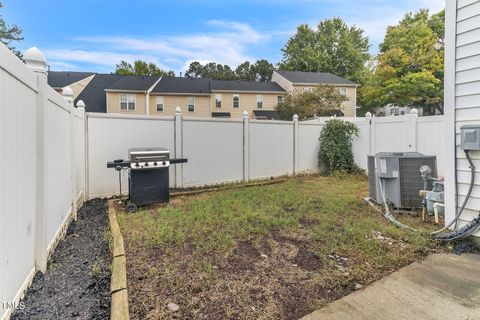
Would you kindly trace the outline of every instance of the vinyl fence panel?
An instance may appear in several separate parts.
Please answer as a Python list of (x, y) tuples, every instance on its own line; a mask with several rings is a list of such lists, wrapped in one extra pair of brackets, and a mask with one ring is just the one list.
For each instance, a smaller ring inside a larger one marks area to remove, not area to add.
[(37, 48), (24, 55), (26, 64), (20, 60), (2, 44), (0, 44), (0, 150), (2, 159), (7, 160), (0, 167), (0, 301), (3, 305), (0, 309), (0, 319), (8, 318), (26, 290), (36, 272), (45, 270), (48, 257), (64, 233), (70, 221), (75, 216), (75, 198), (81, 203), (84, 186), (81, 181), (77, 184), (76, 180), (77, 172), (84, 172), (85, 161), (74, 162), (75, 148), (75, 141), (84, 139), (82, 122), (74, 127), (73, 113), (82, 118), (83, 111), (74, 111), (72, 104), (47, 85), (47, 65)]
[[(111, 168), (107, 168), (107, 162), (117, 159), (128, 159), (128, 149), (134, 147), (165, 147), (170, 150), (174, 150), (174, 124), (173, 117), (162, 117), (128, 116), (97, 114), (87, 114), (88, 127), (88, 179), (87, 184), (90, 197), (108, 196), (119, 193), (119, 185), (118, 172)], [(122, 170), (122, 193), (128, 193), (128, 170)], [(173, 174), (170, 175), (171, 185), (173, 180)]]
[(292, 174), (293, 170), (293, 161), (294, 157), (293, 152), (293, 126), (292, 122), (271, 121), (265, 121), (251, 120), (249, 130), (250, 139), (249, 158), (250, 178), (253, 179), (267, 178), (277, 176)]
[(243, 141), (243, 120), (205, 119), (192, 119), (184, 118), (183, 123), (182, 143), (183, 145), (183, 156), (188, 158), (188, 163), (180, 165), (183, 167), (183, 182), (184, 186), (199, 186), (226, 182), (241, 181), (243, 178), (243, 150), (244, 146)]
[(318, 171), (318, 157), (320, 146), (320, 134), (323, 128), (323, 124), (311, 123), (304, 123), (300, 122), (299, 125), (299, 140), (298, 138), (299, 150), (298, 154), (299, 160), (299, 172), (314, 172)]
[[(0, 43), (0, 147), (1, 157), (5, 160), (0, 167), (0, 302), (13, 302), (20, 296), (20, 290), (28, 280), (32, 278), (35, 268), (35, 236), (36, 174), (35, 165), (31, 164), (36, 158), (36, 101), (37, 93), (36, 78), (19, 60), (12, 57)], [(7, 312), (7, 308), (0, 308), (0, 319)], [(13, 71), (18, 68), (22, 70), (20, 74)]]

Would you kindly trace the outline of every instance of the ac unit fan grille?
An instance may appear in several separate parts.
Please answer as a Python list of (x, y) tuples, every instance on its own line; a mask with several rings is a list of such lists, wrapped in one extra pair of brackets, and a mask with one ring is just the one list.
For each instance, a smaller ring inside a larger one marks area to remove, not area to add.
[[(401, 206), (407, 208), (419, 208), (422, 206), (421, 199), (417, 191), (424, 189), (424, 183), (420, 175), (419, 168), (424, 165), (428, 165), (432, 170), (432, 176), (437, 177), (436, 162), (435, 157), (427, 158), (429, 157), (423, 157), (421, 158), (399, 158), (400, 180), (400, 186)], [(432, 189), (432, 184), (430, 181), (427, 186), (428, 191)]]

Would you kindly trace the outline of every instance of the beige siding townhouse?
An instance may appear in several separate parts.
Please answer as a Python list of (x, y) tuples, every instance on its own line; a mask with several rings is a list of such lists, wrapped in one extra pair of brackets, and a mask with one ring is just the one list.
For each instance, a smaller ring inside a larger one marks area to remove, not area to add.
[(284, 71), (274, 71), (272, 77), (272, 81), (277, 83), (288, 92), (290, 93), (298, 91), (312, 90), (320, 85), (325, 84), (333, 85), (337, 87), (340, 93), (346, 96), (348, 100), (343, 103), (341, 111), (345, 117), (354, 117), (356, 114), (357, 89), (359, 85), (351, 81), (329, 73), (317, 72)]
[(190, 78), (173, 77), (171, 78), (162, 78), (153, 89), (150, 95), (149, 112), (150, 115), (170, 116), (174, 115), (178, 106), (184, 116), (201, 117), (210, 117), (210, 102), (211, 98), (210, 87), (210, 79)]
[(270, 118), (271, 112), (273, 112), (277, 104), (283, 100), (286, 94), (285, 90), (276, 83), (270, 82), (242, 81), (227, 81), (211, 80), (211, 110), (212, 116), (216, 115), (237, 118), (241, 118), (244, 112), (247, 111), (250, 118)]
[(165, 78), (144, 76), (67, 72), (49, 72), (49, 84), (59, 91), (68, 84), (74, 91), (75, 106), (80, 99), (84, 101), (87, 112), (95, 112), (146, 115), (173, 116), (178, 106), (184, 116), (197, 117), (214, 117), (241, 118), (246, 110), (250, 118), (259, 119), (279, 119), (275, 108), (288, 94), (300, 90), (309, 90), (321, 84), (334, 84), (341, 93), (346, 95), (348, 99), (343, 105), (340, 115), (355, 116), (356, 104), (356, 90), (358, 85), (350, 81), (328, 73), (319, 73), (280, 71), (275, 71), (271, 82), (223, 80), (214, 80), (199, 78), (187, 78), (177, 77)]

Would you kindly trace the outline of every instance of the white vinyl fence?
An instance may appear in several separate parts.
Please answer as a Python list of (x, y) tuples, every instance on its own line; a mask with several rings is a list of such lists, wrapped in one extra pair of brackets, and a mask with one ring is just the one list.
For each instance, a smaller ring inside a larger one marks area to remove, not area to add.
[[(253, 180), (305, 172), (316, 172), (318, 167), (319, 135), (328, 118), (313, 121), (301, 122), (295, 119), (291, 121), (275, 121), (251, 120), (246, 116), (242, 119), (193, 118), (183, 116), (179, 113), (171, 117), (162, 117), (89, 113), (87, 117), (88, 155), (88, 197), (110, 196), (119, 192), (118, 172), (105, 166), (108, 161), (128, 158), (128, 149), (132, 147), (148, 147), (163, 146), (171, 150), (171, 157), (188, 157), (188, 163), (173, 165), (170, 171), (170, 186), (179, 188), (199, 186), (230, 182)], [(353, 143), (354, 158), (359, 167), (367, 170), (367, 155), (383, 152), (416, 151), (429, 155), (436, 155), (439, 174), (443, 174), (444, 156), (444, 147), (441, 139), (444, 125), (443, 116), (418, 118), (415, 113), (403, 116), (391, 117), (346, 119), (355, 123), (359, 130), (359, 136)], [(128, 176), (126, 170), (122, 174), (122, 192), (127, 194)]]
[[(31, 281), (37, 270), (45, 270), (47, 259), (70, 221), (75, 215), (77, 206), (83, 201), (85, 172), (84, 149), (84, 111), (72, 107), (72, 97), (67, 97), (70, 103), (47, 85), (46, 66), (39, 51), (32, 50), (24, 56), (29, 66), (23, 63), (4, 46), (0, 44), (0, 147), (2, 162), (0, 169), (0, 319), (8, 318)], [(37, 60), (28, 62), (29, 57)]]

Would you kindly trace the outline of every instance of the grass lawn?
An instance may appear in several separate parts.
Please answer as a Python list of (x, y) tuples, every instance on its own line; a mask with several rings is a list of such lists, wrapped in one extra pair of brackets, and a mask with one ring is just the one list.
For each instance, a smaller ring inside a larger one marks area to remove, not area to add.
[[(132, 213), (119, 213), (119, 220), (126, 242), (128, 283), (132, 319), (297, 319), (328, 303), (353, 291), (356, 284), (366, 285), (397, 269), (423, 257), (436, 248), (427, 233), (413, 233), (401, 230), (387, 223), (381, 215), (362, 201), (368, 194), (367, 177), (348, 175), (331, 177), (309, 176), (293, 178), (279, 184), (227, 190), (175, 198), (168, 205)], [(398, 219), (415, 227), (430, 230), (433, 226), (421, 222), (420, 217), (403, 216)], [(171, 301), (181, 308), (176, 312), (170, 311), (165, 307)]]

